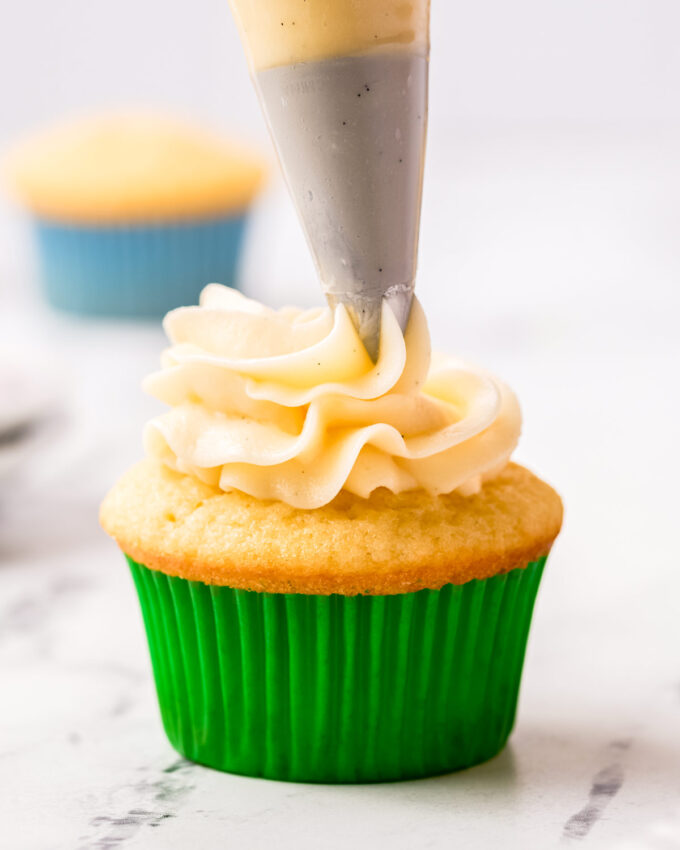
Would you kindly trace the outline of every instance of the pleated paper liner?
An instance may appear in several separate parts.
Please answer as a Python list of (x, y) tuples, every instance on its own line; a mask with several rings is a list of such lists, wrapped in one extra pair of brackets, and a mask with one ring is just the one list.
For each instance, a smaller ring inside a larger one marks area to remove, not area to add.
[(57, 309), (82, 315), (130, 318), (159, 318), (175, 307), (197, 303), (200, 292), (209, 281), (234, 286), (246, 222), (244, 215), (193, 222), (96, 226), (65, 225), (40, 220), (35, 223), (34, 230), (43, 288), (48, 302)]
[(546, 558), (487, 580), (392, 596), (326, 596), (260, 593), (210, 585), (167, 576), (128, 559), (140, 598), (164, 726), (172, 745), (186, 758), (224, 771), (258, 777), (304, 782), (357, 783), (408, 779), (458, 770), (489, 759), (502, 749), (512, 728), (532, 610)]

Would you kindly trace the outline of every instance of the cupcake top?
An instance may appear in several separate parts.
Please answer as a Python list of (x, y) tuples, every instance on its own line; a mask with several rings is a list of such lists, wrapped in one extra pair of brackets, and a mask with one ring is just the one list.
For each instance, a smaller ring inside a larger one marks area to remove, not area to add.
[(546, 555), (562, 523), (561, 499), (547, 484), (508, 460), (519, 438), (521, 419), (515, 394), (490, 374), (450, 357), (431, 356), (427, 323), (417, 300), (404, 336), (388, 306), (384, 306), (380, 352), (376, 364), (369, 358), (345, 309), (271, 310), (223, 286), (211, 285), (203, 291), (199, 306), (173, 310), (164, 321), (172, 345), (162, 356), (162, 369), (147, 379), (144, 387), (171, 408), (146, 426), (147, 459), (126, 473), (107, 496), (101, 511), (101, 523), (130, 557), (153, 569), (192, 580), (272, 593), (392, 594), (459, 583), (508, 571)]
[(522, 467), (511, 462), (472, 496), (457, 492), (435, 496), (421, 489), (395, 494), (384, 488), (376, 489), (367, 500), (343, 490), (332, 502), (314, 510), (299, 510), (281, 501), (261, 500), (235, 490), (226, 492), (203, 483), (194, 476), (178, 473), (157, 459), (148, 458), (127, 471), (107, 496), (100, 513), (102, 525), (128, 556), (151, 569), (190, 580), (260, 592), (315, 594), (397, 594), (487, 578), (525, 565), (547, 555), (562, 523), (561, 499), (550, 486)]
[(228, 288), (213, 283), (202, 292), (200, 306), (180, 308), (167, 315), (164, 325), (173, 346), (163, 354), (162, 370), (146, 379), (145, 389), (172, 408), (147, 426), (145, 437), (147, 454), (220, 490), (238, 490), (261, 499), (275, 499), (300, 509), (315, 509), (329, 503), (343, 490), (366, 499), (379, 487), (398, 493), (419, 489), (434, 495), (456, 491), (470, 495), (503, 469), (518, 441), (521, 419), (517, 398), (505, 385), (488, 374), (450, 357), (431, 357), (429, 335), (423, 311), (416, 299), (405, 336), (386, 302), (383, 309), (380, 351), (376, 364), (369, 357), (344, 306), (303, 311), (290, 308), (274, 312)]
[(262, 185), (265, 171), (262, 159), (235, 142), (185, 122), (168, 117), (130, 113), (93, 117), (57, 127), (26, 140), (9, 155), (6, 165), (8, 181), (18, 199), (34, 213), (42, 218), (85, 224), (188, 219), (236, 214), (245, 209)]

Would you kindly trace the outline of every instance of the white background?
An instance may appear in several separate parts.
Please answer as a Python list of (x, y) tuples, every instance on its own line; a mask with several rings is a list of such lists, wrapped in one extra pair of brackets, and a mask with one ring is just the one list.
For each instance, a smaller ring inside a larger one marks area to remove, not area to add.
[[(678, 96), (680, 7), (674, 0), (478, 0), (432, 0), (432, 133), (462, 121), (538, 125), (623, 125), (651, 129), (680, 122), (680, 100)], [(27, 128), (71, 111), (122, 103), (153, 103), (181, 109), (218, 124), (261, 135), (263, 125), (246, 81), (247, 72), (226, 0), (116, 0), (63, 0), (57, 3), (35, 0), (12, 4), (4, 0), (0, 41), (0, 144)]]
[[(96, 528), (96, 505), (116, 474), (141, 455), (140, 427), (155, 408), (137, 389), (142, 376), (155, 366), (163, 341), (157, 326), (90, 323), (53, 315), (41, 304), (20, 219), (5, 201), (0, 208), (0, 339), (3, 347), (38, 359), (44, 372), (59, 371), (60, 422), (21, 472), (0, 482), (0, 796), (3, 827), (15, 848), (179, 848), (208, 846), (316, 848), (378, 847), (546, 848), (572, 844), (665, 850), (680, 847), (680, 662), (678, 528), (680, 309), (680, 4), (674, 0), (477, 0), (468, 3), (434, 0), (431, 117), (418, 291), (431, 321), (434, 344), (482, 362), (503, 376), (521, 396), (526, 424), (518, 456), (556, 485), (566, 501), (566, 521), (542, 587), (528, 654), (518, 724), (511, 746), (499, 760), (458, 776), (382, 788), (305, 788), (244, 780), (190, 767), (165, 775), (175, 759), (160, 730), (135, 600), (117, 552)], [(28, 129), (71, 112), (131, 103), (173, 108), (268, 145), (225, 0), (5, 2), (0, 30), (0, 148)], [(247, 289), (272, 301), (318, 299), (318, 289), (285, 192), (275, 184), (257, 211), (242, 272)], [(611, 800), (597, 797), (597, 785), (613, 772), (623, 783)], [(592, 805), (597, 814), (587, 835), (580, 835), (572, 818)]]

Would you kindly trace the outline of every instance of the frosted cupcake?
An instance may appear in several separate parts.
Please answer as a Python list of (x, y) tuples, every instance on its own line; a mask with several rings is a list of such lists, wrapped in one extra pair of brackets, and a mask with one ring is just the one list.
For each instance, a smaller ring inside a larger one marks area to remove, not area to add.
[(176, 119), (151, 115), (117, 114), (86, 119), (37, 135), (16, 148), (6, 163), (7, 180), (16, 197), (30, 211), (45, 292), (52, 306), (80, 314), (129, 317), (159, 317), (175, 306), (195, 302), (207, 279), (233, 285), (249, 207), (263, 182), (263, 161), (232, 141)]
[(375, 365), (366, 353), (344, 307), (304, 312), (290, 309), (275, 312), (217, 285), (202, 293), (201, 306), (172, 311), (164, 324), (173, 345), (164, 353), (161, 371), (147, 379), (146, 389), (170, 406), (170, 411), (146, 426), (146, 459), (125, 474), (104, 501), (100, 520), (128, 558), (141, 600), (164, 725), (170, 741), (187, 758), (230, 772), (298, 781), (359, 782), (405, 779), (463, 768), (492, 757), (504, 746), (512, 727), (532, 610), (545, 560), (561, 525), (562, 507), (557, 493), (527, 470), (508, 461), (520, 434), (520, 411), (514, 394), (494, 377), (448, 357), (431, 358), (427, 323), (415, 300), (405, 338), (388, 306), (383, 309), (380, 355)]

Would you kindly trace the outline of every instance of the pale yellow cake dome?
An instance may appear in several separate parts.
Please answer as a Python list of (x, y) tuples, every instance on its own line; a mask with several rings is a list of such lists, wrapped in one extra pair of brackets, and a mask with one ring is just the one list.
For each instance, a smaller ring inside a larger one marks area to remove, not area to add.
[(6, 160), (6, 173), (10, 187), (19, 200), (39, 217), (79, 223), (105, 223), (203, 218), (243, 212), (262, 185), (266, 169), (263, 158), (235, 141), (183, 120), (163, 115), (127, 112), (88, 117), (41, 132), (19, 144)]

